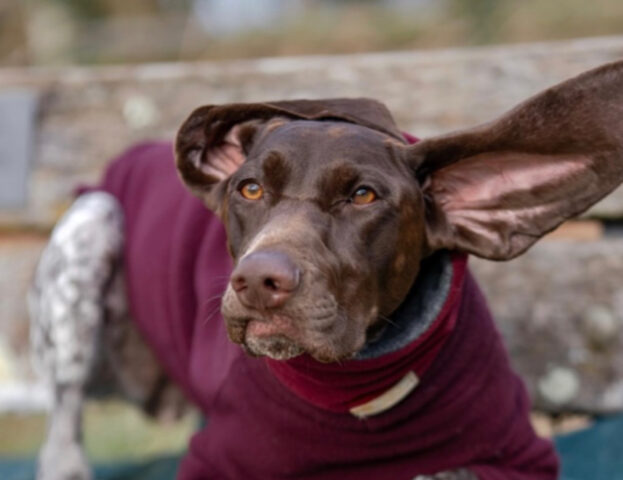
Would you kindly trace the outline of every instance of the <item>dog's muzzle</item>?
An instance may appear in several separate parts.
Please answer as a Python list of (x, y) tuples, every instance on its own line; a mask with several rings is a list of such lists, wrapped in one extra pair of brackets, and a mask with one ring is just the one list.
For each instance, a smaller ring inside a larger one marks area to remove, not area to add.
[(232, 287), (241, 303), (246, 307), (262, 312), (268, 310), (283, 307), (299, 285), (301, 274), (300, 270), (286, 254), (276, 251), (265, 250), (251, 253), (243, 257), (233, 272), (230, 281)]

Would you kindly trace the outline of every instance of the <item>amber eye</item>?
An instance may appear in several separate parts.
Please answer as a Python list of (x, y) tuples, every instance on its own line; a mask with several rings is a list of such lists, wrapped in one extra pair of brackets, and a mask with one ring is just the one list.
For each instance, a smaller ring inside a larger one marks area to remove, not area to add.
[(243, 197), (249, 200), (258, 200), (262, 198), (264, 192), (262, 187), (258, 184), (254, 182), (246, 182), (239, 190)]
[(357, 205), (362, 205), (369, 204), (373, 202), (377, 199), (376, 193), (371, 188), (363, 186), (365, 187), (360, 187), (355, 191), (351, 197), (351, 202)]

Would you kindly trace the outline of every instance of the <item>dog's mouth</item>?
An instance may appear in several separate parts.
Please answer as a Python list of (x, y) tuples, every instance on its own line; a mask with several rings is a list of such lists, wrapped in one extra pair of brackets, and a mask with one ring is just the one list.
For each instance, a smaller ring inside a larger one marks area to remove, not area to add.
[(247, 322), (244, 335), (243, 347), (251, 354), (259, 356), (267, 356), (274, 359), (281, 360), (286, 360), (300, 355), (306, 351), (301, 344), (301, 334), (294, 324), (289, 318), (282, 316), (272, 316), (271, 320), (257, 319), (251, 319)]
[(266, 356), (278, 360), (288, 360), (304, 353), (308, 350), (303, 346), (304, 342), (303, 334), (291, 319), (282, 315), (270, 315), (270, 318), (256, 317), (234, 318), (226, 318), (229, 336), (232, 341), (239, 344), (250, 354), (256, 356)]
[[(321, 363), (328, 363), (350, 359), (363, 347), (363, 341), (352, 345), (338, 336), (333, 336), (327, 331), (305, 328), (300, 321), (282, 314), (271, 314), (264, 316), (251, 316), (234, 318), (224, 315), (229, 337), (235, 343), (240, 344), (245, 351), (254, 356), (264, 356), (277, 360), (287, 360), (306, 353)], [(331, 324), (344, 324), (339, 321)]]
[(315, 291), (308, 283), (283, 305), (273, 308), (243, 304), (240, 297), (231, 285), (226, 291), (222, 299), (221, 310), (230, 340), (242, 346), (247, 353), (256, 356), (264, 356), (278, 360), (287, 360), (306, 353), (316, 360), (325, 363), (348, 360), (356, 355), (365, 345), (367, 338), (367, 329), (372, 322), (372, 317), (376, 318), (376, 308), (368, 308), (349, 309), (339, 302), (334, 295), (319, 287), (319, 281), (312, 283), (317, 287)]

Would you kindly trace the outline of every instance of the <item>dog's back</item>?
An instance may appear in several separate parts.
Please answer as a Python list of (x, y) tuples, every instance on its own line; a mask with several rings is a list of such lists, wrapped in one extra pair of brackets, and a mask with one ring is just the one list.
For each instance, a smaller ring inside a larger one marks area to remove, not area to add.
[[(231, 269), (231, 262), (225, 247), (225, 235), (220, 221), (185, 190), (177, 178), (170, 144), (162, 143), (141, 144), (129, 150), (110, 165), (99, 188), (115, 196), (122, 206), (125, 226), (124, 253), (124, 271), (131, 313), (134, 321), (156, 351), (165, 352), (161, 360), (166, 370), (175, 376), (188, 395), (196, 397), (186, 376), (191, 364), (192, 335), (201, 332), (201, 325), (196, 323), (198, 316), (207, 319), (207, 313), (214, 313), (211, 324), (220, 324), (218, 310), (222, 293)], [(234, 346), (223, 341), (223, 349), (236, 350)], [(216, 358), (227, 357), (227, 352), (223, 351)], [(211, 368), (210, 363), (197, 368)]]

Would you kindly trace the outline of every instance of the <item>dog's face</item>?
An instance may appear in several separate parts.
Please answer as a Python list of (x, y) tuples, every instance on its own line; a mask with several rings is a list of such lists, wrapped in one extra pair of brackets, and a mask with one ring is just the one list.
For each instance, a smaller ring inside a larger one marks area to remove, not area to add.
[(251, 353), (286, 359), (305, 351), (323, 362), (348, 358), (363, 347), (368, 332), (378, 319), (389, 315), (403, 299), (416, 274), (422, 253), (423, 225), (423, 203), (420, 189), (406, 162), (406, 146), (388, 135), (359, 125), (326, 121), (277, 120), (255, 128), (245, 161), (232, 175), (220, 201), (222, 217), (227, 230), (230, 250), (237, 265), (221, 305), (231, 339), (246, 346)]
[(623, 64), (613, 64), (568, 81), (531, 99), (497, 121), (478, 128), (407, 145), (383, 106), (370, 100), (327, 100), (203, 107), (194, 112), (180, 130), (176, 147), (178, 168), (187, 186), (221, 216), (227, 231), (229, 248), (236, 264), (221, 305), (230, 338), (254, 354), (286, 359), (305, 352), (321, 361), (339, 361), (355, 355), (405, 297), (417, 274), (421, 258), (439, 249), (457, 249), (495, 260), (514, 258), (565, 219), (585, 209), (615, 187), (623, 176), (623, 128), (621, 119)]

